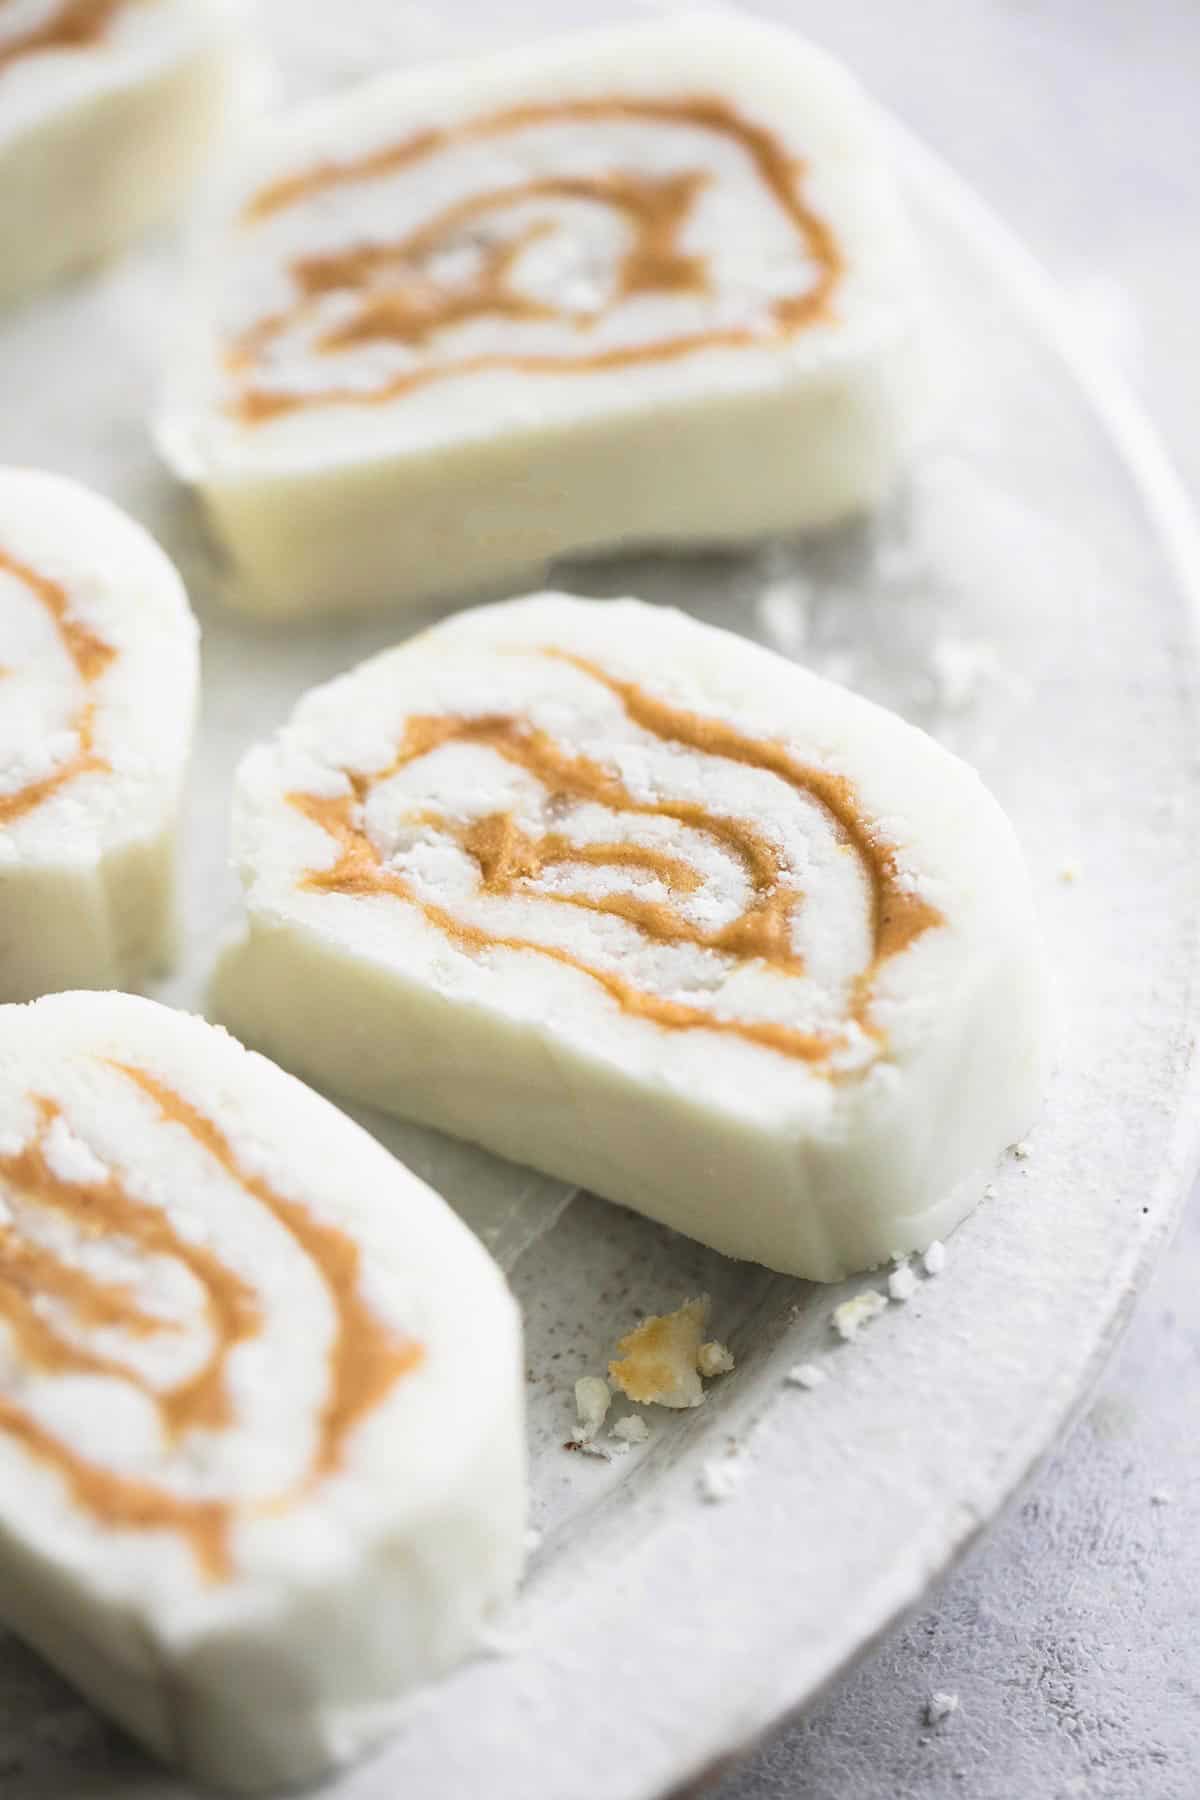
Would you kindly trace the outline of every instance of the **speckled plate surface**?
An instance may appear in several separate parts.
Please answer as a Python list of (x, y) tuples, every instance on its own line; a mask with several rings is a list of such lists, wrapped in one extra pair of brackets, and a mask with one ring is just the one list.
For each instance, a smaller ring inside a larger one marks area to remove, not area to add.
[[(328, 1800), (457, 1800), (461, 1797), (653, 1800), (734, 1754), (875, 1638), (994, 1514), (1062, 1426), (1099, 1364), (1173, 1219), (1193, 1164), (1200, 1119), (1194, 1064), (1200, 780), (1195, 612), (1199, 562), (1187, 510), (1136, 414), (1071, 348), (1052, 294), (1001, 230), (927, 153), (897, 134), (896, 152), (935, 283), (952, 374), (945, 424), (886, 513), (852, 531), (736, 557), (650, 560), (556, 570), (558, 584), (592, 594), (634, 591), (752, 635), (897, 708), (974, 762), (1011, 812), (1034, 869), (1060, 989), (1061, 1066), (1027, 1158), (1009, 1158), (979, 1210), (951, 1241), (947, 1268), (852, 1345), (837, 1345), (829, 1315), (846, 1290), (818, 1289), (732, 1263), (612, 1207), (417, 1128), (366, 1121), (466, 1214), (512, 1272), (526, 1315), (534, 1517), (545, 1537), (497, 1651), (411, 1699), (392, 1743), (323, 1791)], [(49, 465), (90, 482), (142, 518), (181, 562), (205, 629), (205, 713), (191, 823), (187, 960), (161, 997), (199, 1009), (217, 938), (237, 902), (225, 865), (228, 780), (242, 750), (281, 721), (300, 692), (421, 624), (411, 616), (263, 634), (219, 609), (215, 570), (193, 516), (156, 463), (144, 425), (172, 286), (170, 258), (155, 250), (0, 323), (0, 460)], [(649, 1445), (609, 1464), (563, 1453), (575, 1376), (598, 1370), (631, 1320), (703, 1288), (739, 1363), (698, 1413), (658, 1420)], [(0, 1788), (5, 1800), (180, 1800), (189, 1791), (110, 1730), (17, 1643), (0, 1639)], [(261, 21), (289, 91), (309, 90), (447, 44), (447, 23), (386, 0), (329, 7), (268, 0)], [(713, 1507), (698, 1496), (701, 1466), (733, 1450), (741, 1480), (735, 1498)], [(457, 41), (495, 40), (496, 23), (463, 4), (449, 23)], [(822, 1361), (831, 1378), (815, 1393), (785, 1386), (784, 1371), (799, 1359)], [(533, 31), (537, 6), (505, 16), (506, 39)]]

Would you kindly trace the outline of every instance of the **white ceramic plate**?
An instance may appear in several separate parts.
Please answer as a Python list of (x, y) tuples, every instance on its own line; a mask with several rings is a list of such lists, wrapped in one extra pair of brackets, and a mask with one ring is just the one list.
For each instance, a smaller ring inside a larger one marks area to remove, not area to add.
[[(990, 1197), (950, 1244), (948, 1269), (851, 1346), (837, 1346), (828, 1319), (842, 1294), (728, 1262), (630, 1215), (418, 1128), (370, 1123), (469, 1218), (511, 1270), (526, 1311), (534, 1514), (545, 1540), (498, 1652), (413, 1698), (391, 1745), (326, 1790), (329, 1799), (652, 1800), (735, 1753), (871, 1642), (994, 1514), (1062, 1426), (1108, 1348), (1184, 1192), (1196, 1142), (1197, 851), (1200, 835), (1195, 604), (1200, 563), (1185, 506), (1139, 418), (1073, 350), (1053, 297), (1019, 250), (929, 154), (897, 134), (896, 153), (937, 286), (954, 383), (947, 425), (885, 516), (822, 540), (720, 559), (656, 559), (556, 571), (559, 583), (590, 594), (635, 591), (747, 632), (896, 707), (974, 761), (1012, 814), (1036, 874), (1062, 996), (1062, 1065), (1029, 1158), (1008, 1160)], [(0, 336), (0, 461), (44, 464), (86, 479), (144, 520), (181, 561), (205, 628), (205, 714), (191, 824), (187, 962), (162, 997), (199, 1009), (218, 934), (237, 905), (224, 857), (230, 771), (246, 746), (278, 724), (300, 692), (413, 628), (407, 618), (259, 634), (214, 605), (215, 573), (196, 521), (155, 462), (144, 425), (170, 292), (169, 262), (154, 252), (4, 320)], [(739, 1359), (699, 1413), (660, 1420), (646, 1449), (608, 1465), (563, 1452), (575, 1376), (602, 1370), (613, 1341), (638, 1317), (706, 1288), (714, 1297), (714, 1326)], [(178, 1800), (188, 1791), (109, 1730), (13, 1640), (0, 1640), (0, 1788), (6, 1799)], [(354, 74), (419, 38), (411, 11), (375, 0), (337, 8), (271, 0), (264, 19), (294, 90)], [(712, 1507), (697, 1495), (699, 1468), (734, 1445), (744, 1480), (735, 1499)], [(798, 1359), (824, 1360), (831, 1379), (812, 1394), (783, 1385), (784, 1370)]]

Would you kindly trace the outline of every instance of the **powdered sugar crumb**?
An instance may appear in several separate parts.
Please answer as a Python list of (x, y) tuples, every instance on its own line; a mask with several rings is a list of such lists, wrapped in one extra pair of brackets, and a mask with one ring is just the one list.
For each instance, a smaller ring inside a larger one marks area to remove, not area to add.
[(871, 1288), (836, 1306), (832, 1316), (832, 1327), (845, 1342), (853, 1342), (858, 1336), (862, 1329), (886, 1309), (887, 1302), (883, 1295)]
[(917, 1278), (909, 1262), (906, 1260), (888, 1275), (888, 1289), (890, 1300), (897, 1302), (906, 1302), (917, 1289)]
[(607, 1383), (601, 1377), (585, 1376), (576, 1381), (574, 1392), (578, 1423), (577, 1437), (583, 1442), (592, 1439), (603, 1424), (611, 1401), (611, 1392)]
[(807, 1390), (813, 1390), (825, 1384), (829, 1378), (825, 1369), (811, 1362), (794, 1364), (785, 1375), (785, 1385), (800, 1387)]
[(939, 1240), (934, 1240), (925, 1251), (923, 1258), (923, 1264), (926, 1274), (930, 1276), (937, 1276), (943, 1271), (946, 1265), (946, 1252), (944, 1244)]
[(709, 1503), (721, 1503), (733, 1498), (740, 1488), (745, 1472), (734, 1458), (711, 1459), (703, 1465), (699, 1480), (699, 1490), (702, 1498)]
[(566, 1440), (563, 1445), (563, 1449), (607, 1462), (612, 1462), (612, 1451), (588, 1439), (575, 1435)]
[(958, 1693), (938, 1690), (931, 1693), (926, 1706), (926, 1720), (931, 1725), (939, 1724), (958, 1710), (960, 1703)]
[(697, 1355), (697, 1368), (702, 1378), (709, 1379), (731, 1372), (735, 1366), (735, 1359), (728, 1347), (714, 1340), (702, 1344)]

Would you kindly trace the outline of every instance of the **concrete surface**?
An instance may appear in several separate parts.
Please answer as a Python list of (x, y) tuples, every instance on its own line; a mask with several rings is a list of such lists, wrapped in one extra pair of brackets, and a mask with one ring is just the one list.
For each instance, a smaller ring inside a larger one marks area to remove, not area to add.
[[(713, 1800), (1197, 1800), (1200, 1784), (1200, 1217), (1196, 1202), (1139, 1306), (1128, 1335), (1089, 1410), (1025, 1496), (921, 1613), (810, 1713), (717, 1786)], [(1197, 0), (911, 0), (904, 8), (877, 0), (795, 0), (795, 22), (848, 58), (881, 97), (949, 159), (1023, 236), (1076, 302), (1081, 330), (1102, 342), (1142, 397), (1194, 493), (1200, 493), (1200, 6)], [(931, 1730), (923, 1711), (932, 1690), (956, 1691), (960, 1709)]]

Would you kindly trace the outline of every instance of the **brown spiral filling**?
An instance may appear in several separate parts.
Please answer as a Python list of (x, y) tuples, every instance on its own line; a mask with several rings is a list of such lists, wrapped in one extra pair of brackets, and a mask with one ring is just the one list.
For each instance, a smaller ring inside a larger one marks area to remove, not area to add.
[(116, 651), (72, 616), (69, 599), (64, 589), (0, 548), (0, 571), (20, 581), (44, 606), (54, 623), (61, 641), (83, 684), (86, 695), (67, 726), (79, 740), (75, 754), (48, 775), (0, 795), (0, 826), (10, 824), (32, 811), (80, 775), (108, 771), (109, 764), (94, 751), (95, 704), (90, 692), (116, 657)]
[[(602, 349), (586, 344), (586, 332), (636, 294), (711, 293), (708, 258), (682, 249), (681, 239), (697, 198), (713, 177), (704, 168), (663, 175), (618, 169), (594, 175), (544, 175), (513, 182), (450, 203), (406, 236), (293, 260), (287, 269), (294, 296), (286, 307), (256, 321), (226, 345), (226, 364), (238, 384), (232, 411), (249, 425), (314, 405), (378, 405), (433, 381), (504, 368), (533, 373), (602, 371), (667, 361), (712, 348), (744, 348), (784, 339), (832, 315), (832, 302), (845, 265), (835, 234), (802, 196), (803, 166), (772, 133), (714, 95), (659, 100), (610, 97), (518, 105), (452, 127), (423, 130), (394, 145), (345, 162), (323, 162), (262, 189), (244, 208), (243, 224), (252, 225), (343, 186), (385, 178), (465, 142), (500, 139), (509, 133), (539, 126), (633, 121), (702, 129), (738, 147), (787, 222), (814, 276), (804, 288), (771, 300), (763, 323), (717, 327)], [(328, 355), (365, 342), (391, 341), (415, 349), (427, 346), (439, 332), (484, 316), (573, 326), (584, 340), (577, 351), (539, 354), (491, 352), (433, 361), (397, 373), (370, 389), (333, 384), (310, 392), (265, 385), (255, 376), (264, 354), (283, 334), (304, 323), (330, 293), (354, 295), (352, 316), (317, 338), (316, 349)], [(548, 207), (557, 202), (583, 202), (615, 213), (626, 229), (628, 246), (619, 262), (613, 296), (605, 303), (583, 311), (523, 294), (513, 279), (516, 266), (530, 244), (558, 229)], [(467, 278), (451, 283), (433, 271), (436, 258), (464, 247), (478, 252), (477, 266)], [(545, 202), (545, 215), (505, 229), (505, 214)]]
[[(114, 1239), (182, 1264), (202, 1289), (213, 1346), (200, 1370), (172, 1388), (157, 1390), (127, 1364), (86, 1348), (56, 1328), (45, 1310), (45, 1298), (56, 1300), (75, 1323), (97, 1327), (117, 1325), (140, 1337), (179, 1329), (173, 1322), (143, 1310), (127, 1284), (103, 1280), (21, 1233), (15, 1223), (0, 1225), (0, 1315), (24, 1364), (49, 1373), (110, 1376), (137, 1387), (152, 1400), (169, 1444), (198, 1429), (218, 1430), (233, 1417), (226, 1370), (233, 1350), (260, 1332), (264, 1317), (254, 1286), (226, 1265), (215, 1252), (180, 1235), (166, 1210), (140, 1199), (115, 1169), (97, 1183), (66, 1180), (51, 1167), (45, 1140), (61, 1110), (52, 1100), (37, 1096), (38, 1134), (17, 1153), (0, 1157), (0, 1187), (21, 1204), (69, 1219), (81, 1236)], [(0, 1396), (0, 1428), (61, 1475), (77, 1502), (100, 1522), (116, 1529), (174, 1529), (188, 1540), (205, 1575), (216, 1579), (232, 1573), (231, 1527), (245, 1511), (283, 1510), (341, 1464), (349, 1433), (424, 1356), (420, 1343), (397, 1336), (373, 1314), (360, 1294), (360, 1250), (350, 1238), (244, 1166), (218, 1126), (167, 1084), (140, 1067), (111, 1064), (147, 1097), (162, 1122), (180, 1129), (286, 1230), (318, 1271), (337, 1319), (326, 1392), (309, 1467), (288, 1492), (248, 1510), (233, 1500), (191, 1500), (142, 1477), (126, 1476), (82, 1456), (11, 1396)]]
[[(702, 1029), (736, 1036), (812, 1064), (825, 1063), (846, 1042), (843, 1033), (802, 1031), (777, 1022), (727, 1017), (644, 989), (622, 975), (557, 946), (487, 930), (420, 896), (405, 875), (386, 865), (363, 825), (363, 803), (374, 787), (443, 744), (478, 744), (534, 776), (545, 790), (549, 813), (594, 802), (618, 812), (668, 820), (710, 836), (739, 861), (749, 879), (751, 901), (732, 922), (707, 932), (672, 904), (628, 894), (595, 895), (537, 890), (537, 899), (621, 917), (656, 943), (687, 944), (765, 965), (788, 977), (804, 972), (792, 942), (792, 914), (803, 898), (776, 843), (751, 821), (720, 813), (697, 801), (639, 801), (610, 767), (564, 747), (517, 715), (413, 716), (392, 763), (368, 775), (347, 770), (351, 793), (333, 797), (293, 791), (288, 802), (333, 837), (339, 851), (331, 867), (308, 872), (303, 883), (310, 891), (347, 895), (389, 895), (418, 907), (426, 919), (462, 948), (474, 954), (496, 948), (532, 951), (585, 973), (602, 987), (624, 1011), (672, 1030)], [(855, 982), (849, 1017), (878, 1042), (883, 1038), (869, 1014), (879, 969), (943, 918), (903, 880), (894, 849), (882, 841), (847, 778), (801, 761), (778, 742), (747, 736), (732, 725), (676, 706), (576, 655), (553, 651), (618, 697), (629, 719), (658, 740), (770, 773), (819, 806), (863, 870), (869, 892), (871, 955)], [(555, 863), (647, 869), (675, 896), (693, 891), (700, 880), (682, 858), (654, 845), (623, 843), (576, 845), (556, 831), (531, 838), (508, 813), (495, 813), (464, 826), (426, 809), (417, 817), (451, 836), (478, 864), (481, 892), (502, 895), (522, 892), (524, 884)]]
[(101, 39), (115, 16), (128, 4), (128, 0), (61, 0), (59, 4), (43, 22), (15, 36), (0, 40), (0, 74), (10, 64), (25, 57), (39, 53), (85, 48)]

